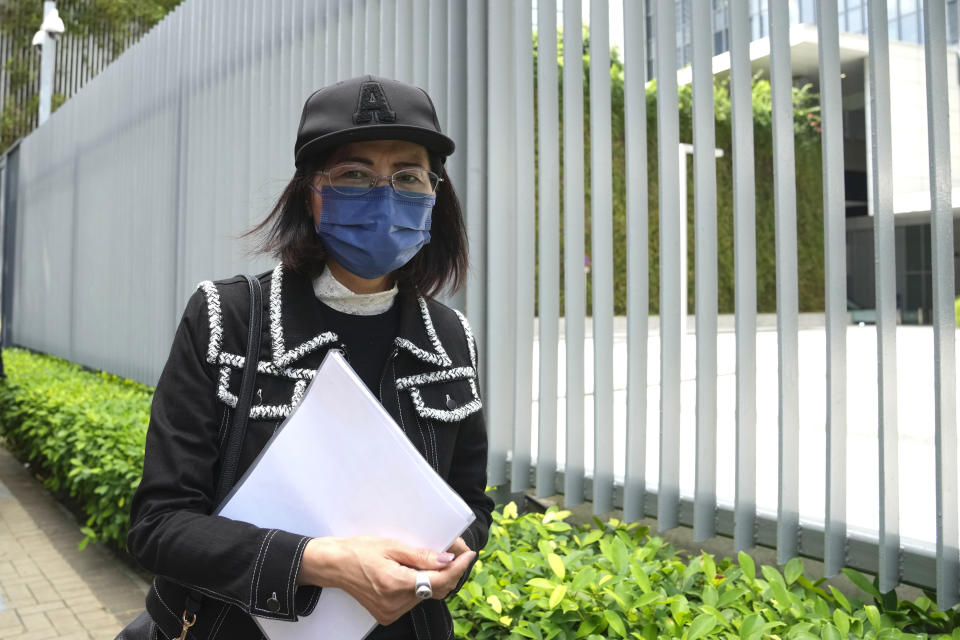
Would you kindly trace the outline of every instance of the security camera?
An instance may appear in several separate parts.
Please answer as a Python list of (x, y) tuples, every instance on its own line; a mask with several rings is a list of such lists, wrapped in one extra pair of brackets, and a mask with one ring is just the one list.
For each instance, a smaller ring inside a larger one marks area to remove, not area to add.
[[(45, 16), (41, 25), (41, 31), (45, 32), (54, 38), (64, 33), (65, 29), (64, 23), (57, 9), (52, 9)], [(36, 40), (36, 35), (34, 39)]]
[(43, 46), (45, 39), (48, 37), (46, 32), (41, 29), (36, 32), (32, 38), (31, 45), (39, 49)]

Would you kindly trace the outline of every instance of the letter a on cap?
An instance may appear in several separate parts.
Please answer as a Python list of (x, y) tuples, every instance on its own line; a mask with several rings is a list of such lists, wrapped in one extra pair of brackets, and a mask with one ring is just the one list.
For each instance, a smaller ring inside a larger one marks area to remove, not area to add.
[(391, 109), (382, 86), (379, 82), (369, 81), (362, 84), (359, 92), (358, 107), (353, 117), (354, 124), (368, 124), (373, 122), (384, 123), (391, 123), (396, 121), (396, 112)]

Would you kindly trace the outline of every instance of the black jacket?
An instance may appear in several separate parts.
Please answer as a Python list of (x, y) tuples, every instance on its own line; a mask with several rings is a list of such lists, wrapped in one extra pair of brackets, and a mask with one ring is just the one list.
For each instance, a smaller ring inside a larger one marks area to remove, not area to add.
[[(204, 594), (196, 624), (187, 637), (239, 640), (262, 637), (250, 615), (293, 620), (313, 609), (321, 589), (295, 586), (306, 536), (212, 516), (220, 453), (239, 391), (248, 321), (249, 297), (245, 280), (240, 277), (215, 283), (203, 282), (188, 303), (154, 396), (148, 432), (143, 476), (132, 503), (128, 549), (143, 566), (159, 575), (147, 597), (147, 609), (165, 636), (178, 637), (188, 586)], [(486, 544), (493, 502), (485, 495), (487, 439), (476, 374), (476, 348), (465, 317), (444, 305), (400, 291), (396, 304), (400, 305), (400, 334), (380, 380), (379, 399), (424, 457), (476, 513), (476, 520), (462, 536), (469, 547), (478, 551)], [(337, 336), (324, 328), (322, 312), (308, 277), (280, 267), (259, 277), (264, 289), (263, 328), (256, 390), (240, 460), (238, 479), (300, 398), (327, 350), (337, 345)], [(446, 640), (454, 634), (445, 602), (429, 599), (410, 612), (418, 639)]]

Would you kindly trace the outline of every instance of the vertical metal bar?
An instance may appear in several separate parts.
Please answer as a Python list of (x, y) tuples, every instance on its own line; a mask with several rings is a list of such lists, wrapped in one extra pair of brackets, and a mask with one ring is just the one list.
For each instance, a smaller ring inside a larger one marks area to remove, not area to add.
[(494, 0), (489, 3), (490, 23), (499, 27), (488, 31), (487, 54), (490, 68), (499, 70), (488, 86), (488, 147), (492, 152), (488, 154), (487, 216), (489, 239), (487, 246), (488, 270), (488, 368), (498, 373), (488, 381), (487, 389), (489, 416), (489, 441), (488, 483), (494, 486), (504, 485), (506, 478), (506, 458), (512, 442), (511, 423), (514, 417), (515, 387), (516, 299), (514, 235), (515, 223), (516, 156), (503, 150), (516, 148), (515, 107), (512, 99), (515, 88), (513, 76), (515, 65), (512, 44), (512, 9), (508, 0)]
[[(487, 296), (486, 283), (487, 273), (486, 210), (487, 106), (487, 61), (486, 54), (487, 24), (487, 0), (469, 0), (466, 9), (466, 67), (469, 80), (466, 84), (466, 146), (458, 152), (465, 155), (465, 193), (464, 198), (467, 232), (470, 243), (472, 268), (467, 273), (466, 294), (467, 314), (476, 337), (484, 354), (489, 353), (490, 346), (487, 341)], [(488, 389), (487, 358), (482, 356), (479, 363), (482, 389)]]
[(384, 77), (394, 77), (396, 73), (396, 18), (397, 2), (388, 1), (381, 4), (381, 18), (380, 22), (381, 36), (379, 71)]
[(556, 0), (538, 0), (537, 32), (538, 36), (537, 88), (538, 94), (538, 208), (539, 256), (538, 265), (539, 287), (538, 296), (539, 400), (536, 491), (539, 498), (554, 494), (554, 480), (557, 464), (557, 404), (559, 320), (560, 257), (559, 182), (559, 96), (557, 50), (557, 13)]
[[(451, 180), (458, 190), (462, 203), (466, 181), (466, 155), (463, 145), (466, 141), (467, 119), (467, 105), (466, 100), (468, 76), (467, 59), (467, 10), (465, 2), (456, 2), (449, 5), (446, 27), (447, 58), (445, 68), (445, 76), (441, 82), (441, 90), (445, 91), (448, 116), (445, 124), (447, 133), (458, 145), (458, 152), (448, 159), (446, 169)], [(449, 305), (461, 310), (466, 310), (466, 289), (462, 288), (449, 296)]]
[(330, 85), (338, 79), (338, 66), (339, 62), (338, 58), (339, 44), (337, 36), (338, 10), (338, 0), (326, 0), (325, 41), (325, 52), (324, 59), (326, 63), (325, 68), (324, 85)]
[(798, 337), (798, 283), (795, 170), (792, 88), (790, 57), (788, 7), (785, 2), (769, 2), (770, 32), (776, 238), (779, 387), (779, 481), (777, 542), (778, 560), (781, 564), (798, 553), (799, 508)]
[(734, 548), (738, 551), (754, 547), (756, 515), (756, 283), (755, 180), (753, 136), (752, 75), (749, 56), (750, 22), (748, 0), (732, 0), (730, 7), (730, 81), (733, 171), (736, 360), (736, 463), (734, 532)]
[(823, 201), (825, 267), (826, 375), (826, 463), (825, 504), (825, 571), (828, 576), (836, 575), (844, 564), (844, 552), (846, 532), (846, 348), (847, 302), (846, 279), (846, 215), (845, 211), (841, 79), (837, 0), (821, 0), (818, 27), (821, 96)]
[(628, 521), (638, 520), (646, 516), (646, 435), (649, 287), (648, 170), (647, 164), (646, 57), (646, 1), (623, 0), (624, 32), (624, 80), (627, 246), (627, 413), (624, 497), (624, 518)]
[(397, 0), (395, 10), (396, 21), (395, 42), (395, 78), (408, 83), (414, 81), (413, 31), (414, 27), (414, 5), (413, 0)]
[(956, 320), (953, 298), (955, 294), (953, 219), (951, 196), (951, 163), (948, 94), (947, 83), (944, 3), (928, 1), (923, 4), (925, 39), (928, 138), (930, 177), (934, 350), (936, 489), (937, 542), (937, 601), (941, 610), (951, 607), (959, 601), (958, 582), (960, 578), (960, 550), (958, 546), (958, 517), (956, 394), (956, 365), (955, 346)]
[(428, 71), (427, 88), (433, 99), (441, 127), (447, 132), (449, 118), (447, 99), (447, 64), (449, 59), (447, 35), (447, 24), (448, 0), (431, 0), (429, 7), (429, 25), (430, 35), (428, 39)]
[(529, 0), (513, 0), (513, 42), (515, 65), (513, 90), (516, 128), (514, 146), (516, 153), (516, 199), (511, 216), (515, 222), (515, 267), (513, 279), (515, 283), (515, 326), (516, 346), (514, 353), (515, 384), (513, 456), (511, 468), (511, 491), (516, 492), (528, 489), (531, 463), (532, 353), (535, 287), (535, 198), (533, 88), (532, 7)]
[(867, 76), (871, 168), (870, 180), (874, 229), (875, 305), (877, 317), (879, 493), (879, 507), (878, 574), (881, 590), (885, 592), (899, 584), (900, 537), (899, 532), (899, 486), (896, 337), (896, 254), (893, 203), (892, 136), (888, 25), (886, 0), (870, 0), (868, 20), (869, 55)]
[(694, 523), (694, 540), (702, 541), (715, 535), (716, 485), (717, 375), (717, 316), (718, 310), (717, 277), (717, 199), (712, 57), (713, 43), (712, 2), (695, 3), (692, 9), (693, 134), (695, 198), (696, 370), (696, 449)]
[(658, 170), (658, 196), (660, 280), (659, 284), (661, 361), (660, 366), (660, 458), (657, 517), (659, 530), (664, 531), (678, 526), (679, 488), (680, 375), (681, 335), (680, 215), (685, 215), (685, 203), (679, 202), (679, 115), (676, 73), (676, 38), (675, 3), (671, 0), (657, 0), (656, 11), (657, 118), (659, 155)]
[(380, 21), (382, 8), (380, 0), (367, 0), (366, 9), (364, 64), (363, 72), (382, 75), (380, 64), (380, 48), (381, 44)]
[(355, 76), (353, 67), (356, 63), (354, 44), (353, 16), (357, 8), (352, 0), (340, 0), (337, 21), (337, 26), (340, 54), (340, 64), (338, 65), (336, 79), (343, 80)]
[(421, 87), (427, 87), (429, 80), (429, 11), (428, 0), (413, 0), (413, 9), (410, 15), (412, 25), (411, 30), (412, 38), (411, 42), (412, 58), (412, 74), (409, 80), (414, 84)]
[(563, 0), (563, 164), (564, 170), (563, 201), (564, 249), (564, 324), (566, 391), (566, 430), (564, 486), (565, 504), (569, 506), (581, 504), (584, 498), (584, 347), (586, 303), (585, 293), (586, 287), (583, 250), (585, 237), (584, 202), (582, 33), (580, 0)]
[(351, 39), (352, 43), (352, 49), (350, 69), (352, 78), (368, 72), (365, 62), (364, 52), (365, 48), (365, 24), (366, 0), (352, 0), (352, 5), (350, 26), (352, 31)]
[(612, 137), (610, 82), (609, 16), (607, 0), (592, 0), (590, 7), (590, 91), (591, 231), (592, 318), (594, 362), (594, 448), (593, 503), (594, 513), (601, 514), (613, 509), (614, 460), (613, 445), (613, 251)]

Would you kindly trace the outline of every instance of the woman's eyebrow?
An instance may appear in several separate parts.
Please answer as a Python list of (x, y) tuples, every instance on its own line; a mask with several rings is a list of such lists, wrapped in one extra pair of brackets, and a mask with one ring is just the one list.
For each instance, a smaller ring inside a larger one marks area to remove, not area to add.
[[(423, 168), (429, 166), (429, 162), (424, 162), (413, 157), (398, 160), (393, 163), (394, 168), (419, 167)], [(370, 166), (374, 165), (374, 161), (367, 157), (363, 156), (344, 156), (344, 157), (336, 159), (335, 163), (354, 163)]]

